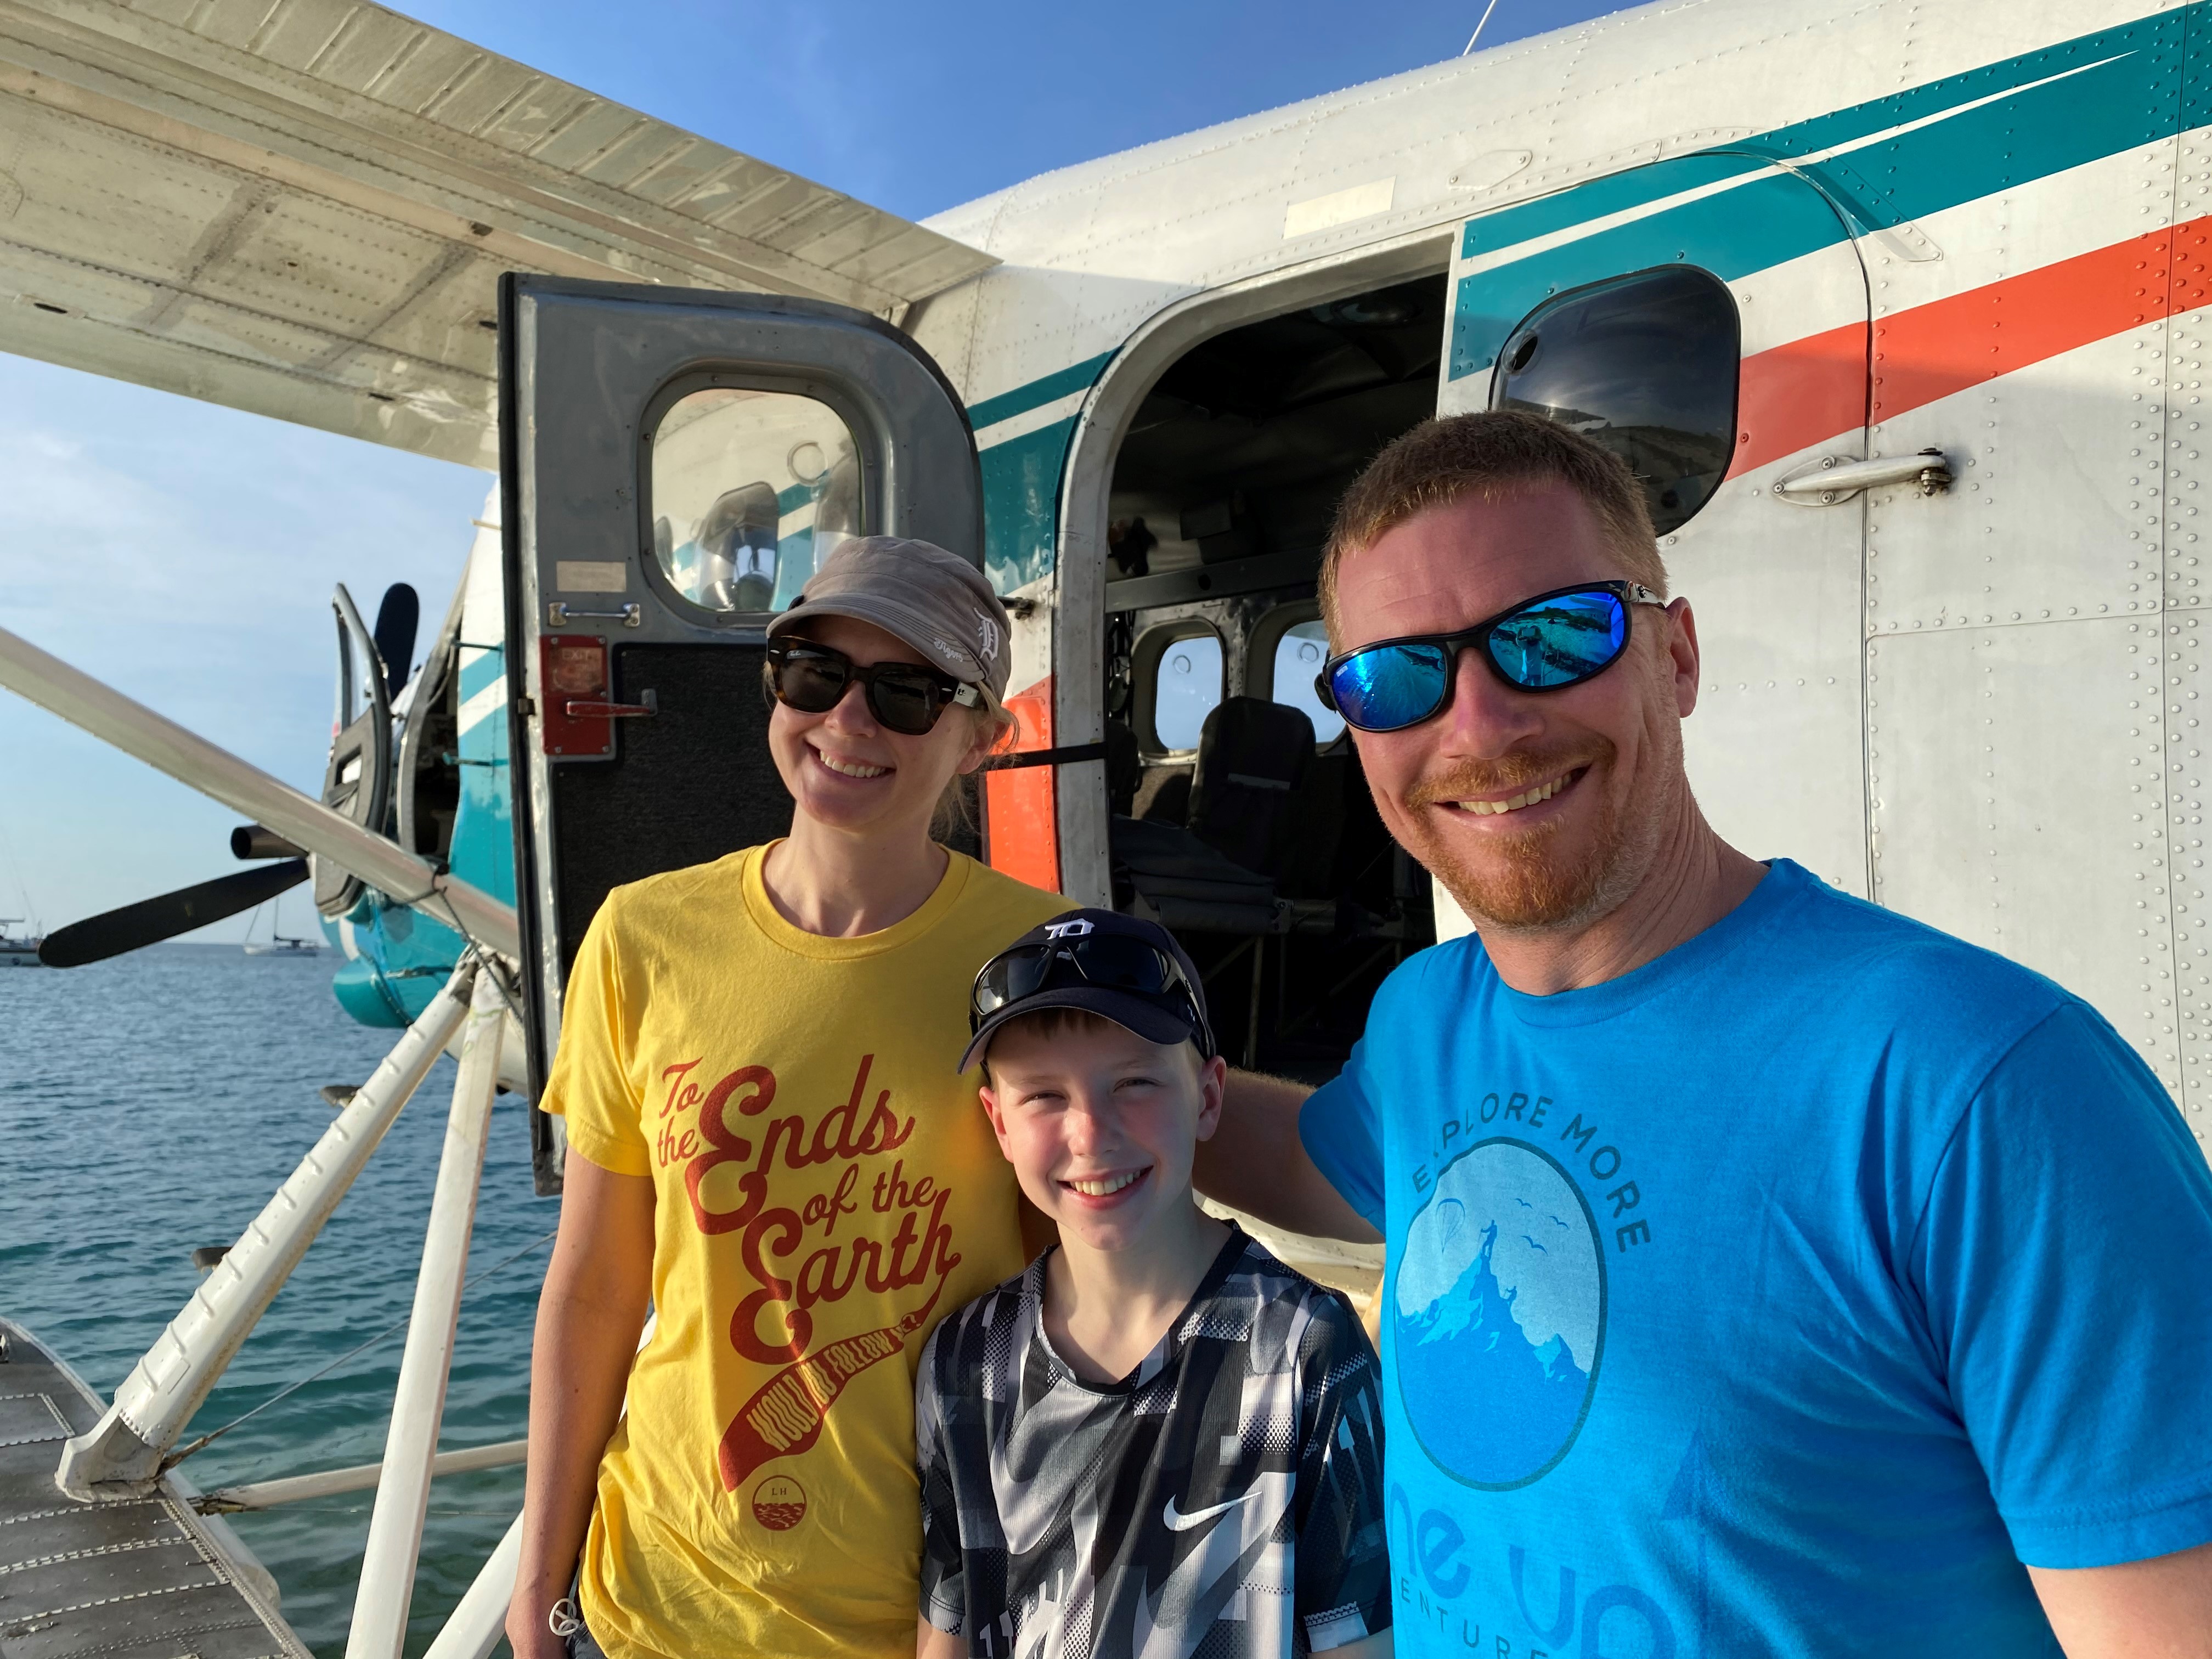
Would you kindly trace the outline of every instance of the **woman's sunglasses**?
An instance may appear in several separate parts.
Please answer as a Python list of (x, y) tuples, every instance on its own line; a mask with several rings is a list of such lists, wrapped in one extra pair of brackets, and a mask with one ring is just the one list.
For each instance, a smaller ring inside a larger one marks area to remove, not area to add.
[(1540, 594), (1458, 633), (1384, 640), (1340, 653), (1326, 662), (1315, 684), (1321, 701), (1358, 729), (1378, 733), (1402, 730), (1432, 718), (1449, 702), (1458, 652), (1474, 647), (1504, 684), (1525, 692), (1559, 690), (1587, 681), (1610, 667), (1627, 648), (1632, 605), (1666, 606), (1667, 600), (1632, 580), (1580, 585)]
[(1141, 940), (1121, 935), (1097, 934), (1082, 938), (1048, 940), (1011, 949), (989, 960), (979, 972), (971, 993), (970, 1031), (1000, 1008), (1072, 979), (1088, 985), (1125, 991), (1168, 1005), (1189, 1023), (1204, 1055), (1213, 1053), (1212, 1036), (1186, 975), (1172, 956)]
[(915, 737), (930, 732), (950, 704), (974, 708), (981, 699), (976, 688), (918, 664), (887, 663), (862, 666), (834, 648), (802, 640), (770, 641), (767, 653), (768, 687), (775, 699), (799, 712), (822, 714), (836, 706), (854, 682), (864, 686), (867, 706), (878, 722), (890, 731)]

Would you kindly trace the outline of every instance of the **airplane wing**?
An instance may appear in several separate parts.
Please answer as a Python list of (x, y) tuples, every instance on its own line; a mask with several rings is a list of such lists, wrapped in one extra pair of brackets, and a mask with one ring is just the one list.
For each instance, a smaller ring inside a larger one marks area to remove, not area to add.
[(0, 0), (0, 349), (487, 468), (496, 466), (495, 295), (503, 269), (773, 292), (841, 301), (890, 317), (996, 262), (966, 245), (359, 0)]

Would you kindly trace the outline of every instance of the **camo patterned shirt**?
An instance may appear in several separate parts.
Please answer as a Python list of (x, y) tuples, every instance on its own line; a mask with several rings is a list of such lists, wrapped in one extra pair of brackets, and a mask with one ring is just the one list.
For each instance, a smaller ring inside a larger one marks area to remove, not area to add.
[(1045, 1259), (942, 1322), (925, 1349), (917, 1377), (917, 1437), (923, 1516), (921, 1615), (983, 1659), (1132, 1659), (1159, 1652), (1209, 1659), (1244, 1659), (1322, 1652), (1379, 1632), (1390, 1624), (1376, 1358), (1346, 1300), (1294, 1273), (1238, 1231), (1212, 1263), (1186, 1311), (1130, 1375), (1110, 1385), (1081, 1380), (1054, 1350), (1041, 1321)]

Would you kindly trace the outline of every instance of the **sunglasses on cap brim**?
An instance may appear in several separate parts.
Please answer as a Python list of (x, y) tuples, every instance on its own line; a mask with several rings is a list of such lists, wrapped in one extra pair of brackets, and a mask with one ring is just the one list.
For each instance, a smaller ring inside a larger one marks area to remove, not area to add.
[(978, 689), (922, 665), (895, 662), (861, 665), (835, 648), (803, 639), (772, 640), (766, 653), (769, 689), (776, 700), (800, 713), (823, 714), (835, 708), (855, 683), (862, 685), (870, 714), (887, 730), (915, 737), (930, 732), (949, 706), (976, 707), (981, 700)]
[(1187, 975), (1172, 955), (1139, 939), (1108, 933), (1073, 939), (1052, 939), (1013, 947), (986, 962), (975, 981), (970, 1000), (971, 1035), (992, 1015), (1042, 990), (1079, 985), (1126, 992), (1168, 1006), (1188, 1023), (1202, 1054), (1210, 1059), (1215, 1051), (1212, 1035)]
[(1615, 664), (1628, 647), (1632, 608), (1646, 605), (1665, 608), (1667, 600), (1632, 580), (1581, 584), (1537, 595), (1464, 630), (1450, 634), (1400, 637), (1364, 645), (1331, 657), (1316, 679), (1320, 700), (1358, 730), (1391, 732), (1419, 724), (1441, 712), (1450, 701), (1456, 660), (1461, 651), (1474, 649), (1503, 684), (1524, 692), (1559, 690), (1586, 682)]

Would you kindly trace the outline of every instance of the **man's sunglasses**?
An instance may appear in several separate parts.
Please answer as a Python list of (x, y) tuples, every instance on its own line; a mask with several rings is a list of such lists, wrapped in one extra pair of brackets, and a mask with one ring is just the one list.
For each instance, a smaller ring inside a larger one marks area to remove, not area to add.
[(981, 699), (977, 689), (921, 665), (890, 662), (862, 666), (834, 648), (802, 640), (770, 641), (767, 653), (768, 687), (777, 700), (801, 713), (823, 714), (836, 707), (855, 682), (864, 686), (867, 706), (877, 721), (890, 731), (916, 737), (930, 732), (950, 704), (975, 707)]
[(1115, 934), (1097, 934), (1076, 939), (1054, 939), (1014, 947), (990, 959), (979, 972), (971, 992), (970, 1033), (998, 1010), (1044, 990), (1075, 982), (1127, 992), (1170, 1004), (1190, 1025), (1203, 1055), (1212, 1056), (1212, 1039), (1186, 975), (1172, 956), (1140, 939)]
[(1620, 659), (1629, 643), (1631, 608), (1638, 605), (1666, 606), (1667, 601), (1635, 581), (1612, 581), (1581, 585), (1540, 594), (1458, 633), (1384, 640), (1341, 653), (1325, 663), (1315, 683), (1321, 701), (1358, 729), (1382, 733), (1408, 728), (1437, 714), (1449, 703), (1456, 659), (1462, 649), (1476, 649), (1498, 678), (1512, 689), (1534, 692), (1565, 689), (1596, 677)]

